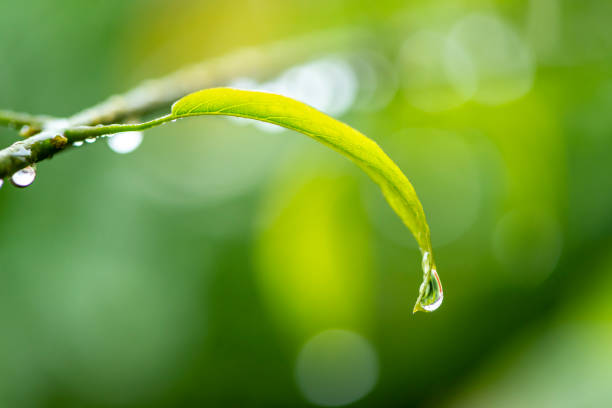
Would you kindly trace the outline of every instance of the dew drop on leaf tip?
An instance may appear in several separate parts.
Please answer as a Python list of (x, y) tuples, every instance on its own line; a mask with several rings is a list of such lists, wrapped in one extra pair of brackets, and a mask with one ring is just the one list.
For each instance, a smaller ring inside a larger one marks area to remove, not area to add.
[(419, 290), (419, 297), (414, 309), (415, 312), (420, 310), (430, 312), (434, 311), (439, 308), (443, 301), (443, 289), (434, 264), (433, 263), (429, 252), (425, 252), (423, 256), (422, 267), (423, 268), (424, 280)]
[(441, 283), (438, 275), (435, 269), (432, 269), (429, 280), (425, 289), (425, 294), (420, 302), (420, 306), (426, 311), (430, 312), (434, 311), (439, 308), (443, 301), (443, 291)]
[(11, 178), (11, 182), (14, 186), (22, 188), (27, 187), (33, 183), (35, 179), (36, 175), (36, 171), (31, 165), (20, 170), (13, 174)]

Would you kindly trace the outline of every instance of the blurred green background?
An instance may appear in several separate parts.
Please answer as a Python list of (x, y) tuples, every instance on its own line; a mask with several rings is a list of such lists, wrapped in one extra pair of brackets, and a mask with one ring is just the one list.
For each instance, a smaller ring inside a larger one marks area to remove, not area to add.
[[(345, 121), (376, 140), (411, 179), (426, 209), (446, 299), (437, 313), (411, 315), (421, 277), (419, 253), (409, 233), (385, 203), (376, 186), (349, 161), (299, 134), (222, 118), (195, 118), (148, 131), (140, 148), (127, 155), (116, 154), (102, 141), (40, 163), (35, 184), (21, 191), (6, 183), (0, 191), (0, 407), (265, 407), (284, 406), (433, 407), (612, 407), (612, 136), (612, 3), (598, 0), (460, 1), (254, 0), (224, 1), (27, 0), (3, 5), (0, 20), (0, 108), (67, 116), (138, 84), (189, 64), (249, 47), (265, 55), (268, 44), (287, 39), (286, 62), (221, 84), (284, 93), (305, 101)], [(7, 145), (18, 139), (14, 131), (0, 128), (0, 139)], [(296, 56), (290, 38), (308, 36)]]

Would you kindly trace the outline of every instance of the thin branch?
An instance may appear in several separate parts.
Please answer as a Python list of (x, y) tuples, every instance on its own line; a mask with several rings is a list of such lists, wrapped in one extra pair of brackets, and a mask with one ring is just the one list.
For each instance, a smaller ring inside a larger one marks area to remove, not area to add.
[(112, 96), (100, 104), (80, 112), (69, 118), (69, 126), (106, 124), (117, 123), (129, 117), (137, 117), (155, 112), (168, 107), (175, 101), (183, 96), (201, 89), (226, 85), (232, 80), (242, 76), (264, 78), (278, 72), (289, 65), (301, 62), (320, 54), (347, 48), (353, 45), (361, 44), (369, 36), (365, 31), (354, 29), (342, 29), (303, 36), (298, 38), (279, 42), (263, 47), (245, 49), (219, 58), (189, 66), (160, 79), (146, 81), (139, 86), (124, 94)]
[(57, 152), (61, 151), (69, 146), (67, 138), (58, 133), (42, 132), (24, 140), (16, 142), (7, 148), (0, 151), (0, 178), (4, 178), (10, 176), (19, 170), (29, 165), (51, 157)]
[(157, 118), (147, 122), (135, 124), (116, 124), (108, 125), (86, 126), (79, 126), (65, 130), (63, 134), (67, 139), (67, 141), (72, 143), (91, 138), (96, 138), (102, 136), (119, 133), (133, 131), (142, 131), (165, 123), (175, 119), (172, 113), (164, 116)]
[[(193, 65), (162, 78), (147, 81), (125, 94), (112, 96), (102, 103), (78, 113), (67, 119), (63, 119), (6, 112), (0, 112), (0, 123), (18, 127), (27, 125), (32, 127), (31, 132), (22, 135), (28, 137), (0, 151), (0, 178), (4, 178), (27, 166), (49, 158), (59, 152), (73, 148), (72, 144), (90, 137), (133, 130), (134, 125), (123, 125), (117, 124), (126, 119), (154, 113), (160, 109), (167, 108), (174, 102), (187, 94), (206, 88), (225, 84), (238, 77), (247, 76), (259, 79), (270, 76), (289, 66), (317, 56), (334, 51), (359, 47), (372, 37), (365, 31), (354, 29), (342, 29), (333, 31), (323, 32), (273, 44), (265, 47), (246, 49), (214, 60)], [(87, 126), (115, 124), (102, 129)], [(137, 126), (150, 127), (151, 121)]]
[(25, 126), (29, 126), (31, 128), (40, 130), (45, 122), (52, 120), (53, 118), (45, 116), (39, 116), (31, 115), (26, 113), (16, 112), (4, 110), (0, 110), (0, 125), (14, 128), (19, 129)]
[(75, 142), (82, 142), (88, 139), (111, 134), (130, 131), (140, 131), (171, 121), (172, 115), (167, 115), (150, 121), (139, 124), (124, 124), (89, 126), (79, 126), (61, 131), (46, 130), (36, 135), (15, 143), (9, 147), (0, 151), (0, 179), (4, 178), (27, 166), (50, 158), (56, 153), (73, 148)]

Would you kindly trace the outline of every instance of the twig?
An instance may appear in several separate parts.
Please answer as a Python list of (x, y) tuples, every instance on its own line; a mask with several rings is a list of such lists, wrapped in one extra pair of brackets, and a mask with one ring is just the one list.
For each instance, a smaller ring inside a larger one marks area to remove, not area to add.
[(80, 126), (64, 129), (60, 131), (46, 130), (36, 135), (15, 143), (9, 147), (0, 151), (0, 179), (13, 174), (18, 170), (30, 165), (52, 157), (54, 154), (71, 148), (75, 142), (82, 142), (87, 139), (120, 132), (144, 130), (169, 121), (169, 116), (164, 116), (154, 120), (140, 124), (124, 124), (89, 126)]
[(16, 129), (20, 129), (25, 126), (28, 126), (33, 129), (42, 129), (43, 124), (48, 121), (53, 120), (53, 118), (46, 116), (39, 116), (31, 115), (26, 113), (16, 112), (4, 110), (0, 110), (0, 125), (5, 126), (11, 127)]
[[(190, 66), (160, 79), (146, 81), (141, 85), (122, 95), (116, 95), (99, 104), (65, 119), (0, 111), (0, 125), (7, 125), (17, 128), (28, 126), (27, 132), (21, 132), (26, 138), (0, 151), (0, 179), (10, 176), (20, 169), (51, 157), (56, 153), (72, 148), (72, 143), (81, 141), (87, 137), (87, 132), (99, 134), (99, 131), (85, 131), (87, 126), (118, 123), (129, 118), (150, 114), (169, 106), (175, 101), (185, 95), (201, 89), (226, 84), (233, 79), (243, 76), (264, 78), (278, 72), (288, 66), (322, 54), (348, 48), (352, 45), (360, 46), (370, 38), (367, 32), (354, 29), (344, 29), (319, 33), (277, 43), (266, 47), (246, 49), (220, 58)], [(129, 130), (130, 126), (117, 124), (106, 128), (104, 134)]]
[(267, 77), (281, 70), (290, 64), (294, 64), (322, 53), (326, 53), (346, 47), (352, 44), (361, 44), (367, 35), (364, 31), (353, 29), (344, 29), (335, 31), (319, 33), (277, 43), (259, 48), (248, 48), (229, 55), (187, 67), (160, 79), (146, 81), (139, 86), (124, 94), (112, 96), (100, 104), (76, 114), (69, 119), (69, 126), (105, 124), (116, 123), (130, 117), (136, 117), (154, 112), (168, 106), (181, 97), (201, 89), (223, 85), (240, 76)]

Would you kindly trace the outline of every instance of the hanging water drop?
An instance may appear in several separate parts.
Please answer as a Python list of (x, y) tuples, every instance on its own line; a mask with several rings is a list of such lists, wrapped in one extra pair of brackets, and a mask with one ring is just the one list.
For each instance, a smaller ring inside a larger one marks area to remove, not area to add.
[(424, 292), (424, 296), (420, 300), (419, 305), (422, 310), (429, 312), (434, 311), (439, 308), (443, 301), (443, 291), (441, 283), (438, 275), (435, 269), (431, 269), (430, 276), (425, 288)]
[(4, 180), (2, 179), (0, 179), (0, 188), (1, 188), (4, 182)]
[(109, 138), (107, 142), (109, 147), (115, 152), (121, 154), (126, 154), (131, 152), (138, 148), (142, 141), (143, 137), (143, 133), (139, 131), (132, 131), (130, 132), (125, 132), (116, 134)]
[(26, 187), (30, 185), (34, 182), (36, 175), (36, 171), (31, 165), (20, 170), (13, 174), (11, 178), (11, 182), (14, 186), (22, 188)]
[(82, 141), (75, 141), (74, 143), (73, 141), (73, 146), (75, 147), (79, 147), (83, 145), (85, 143)]
[(90, 137), (92, 138), (87, 138), (84, 140), (88, 143), (94, 143), (96, 141), (96, 137)]
[(433, 261), (429, 252), (424, 252), (422, 263), (422, 265), (424, 280), (420, 287), (417, 302), (414, 308), (414, 312), (421, 311), (432, 312), (439, 308), (443, 301), (443, 289)]

